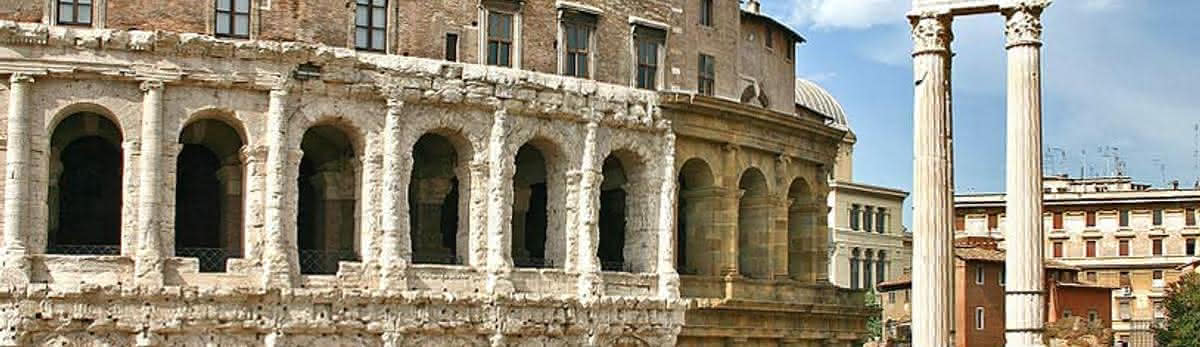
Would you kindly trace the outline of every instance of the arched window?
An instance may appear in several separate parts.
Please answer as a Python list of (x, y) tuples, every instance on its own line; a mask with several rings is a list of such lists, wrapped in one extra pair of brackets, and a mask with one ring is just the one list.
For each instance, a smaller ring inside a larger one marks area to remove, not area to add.
[(429, 133), (420, 137), (413, 147), (413, 164), (408, 193), (410, 217), (409, 219), (413, 262), (419, 264), (463, 264), (465, 260), (458, 256), (460, 239), (465, 242), (465, 231), (460, 234), (460, 205), (464, 201), (460, 189), (462, 185), (459, 174), (459, 151), (450, 137), (439, 134)]
[(212, 119), (203, 119), (192, 123), (185, 127), (180, 135), (179, 141), (183, 146), (177, 161), (176, 182), (175, 228), (176, 256), (198, 258), (201, 272), (219, 272), (225, 270), (228, 257), (241, 257), (242, 245), (242, 199), (244, 167), (240, 156), (243, 142), (238, 132), (225, 122)]
[(600, 188), (600, 206), (598, 212), (599, 241), (597, 245), (597, 255), (601, 262), (601, 269), (607, 271), (648, 272), (654, 262), (656, 250), (649, 247), (655, 236), (648, 232), (651, 227), (646, 216), (653, 213), (651, 206), (647, 205), (645, 184), (644, 163), (641, 157), (631, 151), (619, 150), (612, 153), (605, 159), (602, 168), (603, 178)]
[(819, 209), (818, 200), (813, 197), (808, 185), (803, 179), (797, 178), (792, 183), (788, 192), (788, 199), (789, 203), (787, 218), (787, 267), (789, 276), (794, 279), (803, 279), (814, 278), (813, 274), (816, 270), (810, 255), (821, 250), (813, 249), (816, 244), (814, 240)]
[(358, 176), (357, 158), (349, 136), (341, 128), (331, 125), (319, 125), (308, 129), (302, 138), (301, 147), (303, 154), (299, 169), (298, 184), (299, 192), (297, 230), (299, 258), (301, 272), (307, 274), (332, 274), (337, 272), (339, 262), (357, 260), (356, 211)]
[(123, 156), (121, 147), (122, 137), (119, 128), (105, 116), (86, 112), (71, 115), (63, 119), (55, 128), (51, 136), (50, 173), (48, 201), (49, 213), (47, 254), (104, 254), (113, 255), (120, 254)]
[(678, 180), (676, 250), (676, 267), (680, 274), (718, 275), (719, 248), (709, 246), (720, 244), (721, 239), (712, 227), (713, 213), (717, 208), (719, 195), (714, 191), (712, 174), (708, 164), (700, 159), (696, 158), (686, 161), (680, 170)]
[(598, 225), (599, 231), (598, 257), (600, 258), (602, 271), (627, 271), (628, 269), (625, 265), (624, 248), (626, 241), (626, 200), (627, 194), (624, 186), (628, 181), (627, 173), (621, 161), (616, 156), (609, 156), (604, 162), (602, 170), (604, 176), (601, 185), (600, 204)]
[(738, 268), (741, 275), (752, 278), (768, 278), (770, 269), (768, 255), (770, 224), (770, 210), (772, 206), (768, 198), (765, 176), (758, 169), (752, 168), (744, 172), (739, 182), (739, 188), (743, 191), (738, 206)]
[(854, 248), (852, 251), (850, 259), (849, 258), (850, 274), (849, 278), (850, 280), (850, 289), (859, 289), (859, 263), (860, 251), (858, 248)]
[(516, 170), (513, 178), (512, 245), (513, 264), (518, 267), (547, 267), (552, 265), (547, 263), (548, 191), (548, 171), (544, 155), (535, 145), (527, 144), (519, 148), (515, 161)]

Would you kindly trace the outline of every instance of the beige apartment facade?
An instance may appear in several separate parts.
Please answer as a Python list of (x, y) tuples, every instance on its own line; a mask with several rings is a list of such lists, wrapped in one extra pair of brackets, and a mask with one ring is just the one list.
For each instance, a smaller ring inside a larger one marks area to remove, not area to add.
[[(1197, 210), (1200, 206), (1200, 190), (1186, 189), (1152, 189), (1148, 186), (1134, 183), (1129, 177), (1108, 177), (1086, 178), (1046, 177), (1044, 181), (1045, 214), (1043, 220), (1045, 231), (1045, 257), (1079, 268), (1080, 282), (1116, 288), (1112, 293), (1111, 318), (1117, 345), (1123, 343), (1127, 346), (1152, 346), (1149, 324), (1163, 317), (1160, 305), (1166, 287), (1181, 275), (1181, 267), (1198, 259), (1197, 244), (1200, 240), (1200, 226), (1196, 224)], [(959, 236), (985, 236), (1005, 240), (1004, 196), (1000, 194), (958, 195), (955, 200), (956, 213), (955, 228)]]
[(868, 311), (859, 292), (833, 286), (828, 275), (827, 178), (848, 131), (844, 120), (826, 109), (832, 97), (817, 85), (793, 78), (800, 34), (760, 11), (757, 1), (691, 0), (618, 1), (486, 0), (432, 2), (407, 0), (189, 0), (171, 1), (42, 0), (0, 3), (0, 64), (5, 171), (0, 296), (0, 346), (53, 345), (169, 346), (248, 345), (410, 346), (415, 345), (489, 346), (848, 346), (864, 337)]

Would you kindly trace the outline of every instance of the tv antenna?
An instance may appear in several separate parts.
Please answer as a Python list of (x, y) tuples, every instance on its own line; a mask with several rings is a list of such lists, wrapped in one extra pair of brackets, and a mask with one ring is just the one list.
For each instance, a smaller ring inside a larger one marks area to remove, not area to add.
[(1064, 164), (1067, 155), (1066, 151), (1060, 147), (1048, 147), (1045, 155), (1049, 164), (1047, 169), (1049, 170), (1048, 174), (1053, 175), (1066, 174), (1065, 170), (1061, 171), (1059, 169), (1066, 169)]

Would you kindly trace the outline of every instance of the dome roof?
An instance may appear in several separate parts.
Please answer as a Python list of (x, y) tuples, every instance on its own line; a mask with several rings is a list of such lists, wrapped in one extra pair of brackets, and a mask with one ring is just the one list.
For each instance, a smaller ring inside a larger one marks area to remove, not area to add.
[(795, 85), (795, 101), (796, 105), (804, 107), (814, 111), (828, 118), (827, 124), (831, 126), (846, 130), (850, 129), (849, 128), (848, 120), (842, 107), (832, 95), (827, 91), (813, 82), (805, 79), (797, 78)]

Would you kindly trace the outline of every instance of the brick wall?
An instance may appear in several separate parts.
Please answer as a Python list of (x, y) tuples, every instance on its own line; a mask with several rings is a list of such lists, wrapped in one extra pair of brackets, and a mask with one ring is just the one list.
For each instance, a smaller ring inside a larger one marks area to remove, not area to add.
[[(213, 4), (211, 0), (173, 0), (169, 1), (155, 0), (107, 0), (107, 27), (114, 29), (127, 29), (158, 30), (182, 32), (208, 32), (207, 24)], [(32, 2), (36, 0), (26, 0)]]
[(43, 12), (45, 8), (43, 2), (32, 0), (0, 0), (0, 18), (16, 21), (31, 22), (36, 22), (42, 20)]

